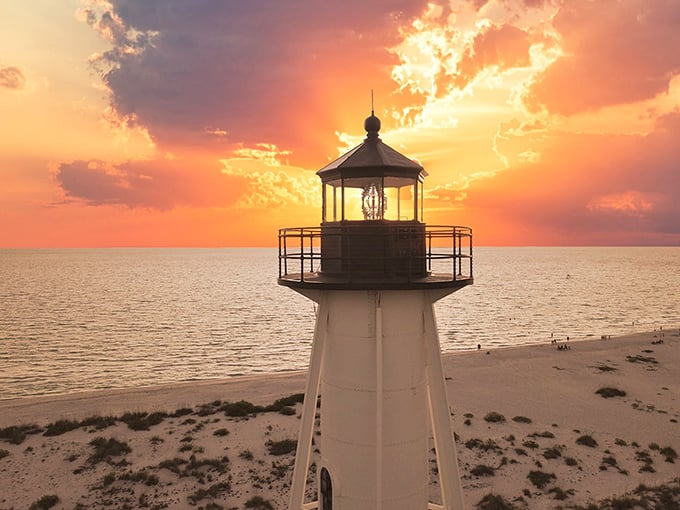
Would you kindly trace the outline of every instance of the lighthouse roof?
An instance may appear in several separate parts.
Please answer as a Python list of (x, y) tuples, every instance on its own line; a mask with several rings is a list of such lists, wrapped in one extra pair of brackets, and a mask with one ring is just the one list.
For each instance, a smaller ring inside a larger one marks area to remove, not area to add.
[(364, 125), (368, 135), (363, 142), (335, 160), (317, 171), (323, 182), (334, 180), (343, 177), (355, 178), (360, 177), (384, 176), (405, 177), (423, 177), (427, 175), (423, 167), (381, 141), (378, 135), (380, 127), (380, 120), (373, 114), (366, 119)]

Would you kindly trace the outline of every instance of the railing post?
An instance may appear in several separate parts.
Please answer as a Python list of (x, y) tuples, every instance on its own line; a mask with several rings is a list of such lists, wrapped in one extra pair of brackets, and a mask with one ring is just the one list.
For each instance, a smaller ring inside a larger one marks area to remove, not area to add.
[(284, 274), (286, 275), (288, 274), (287, 261), (288, 263), (287, 246), (287, 229), (284, 229), (283, 234), (283, 239), (284, 259)]
[(469, 269), (470, 273), (469, 274), (472, 279), (473, 275), (473, 257), (472, 236), (472, 232), (470, 229), (469, 234), (469, 260), (470, 258)]
[(453, 245), (452, 270), (453, 281), (457, 281), (456, 272), (456, 227), (452, 227), (452, 241)]
[(281, 249), (282, 245), (281, 234), (281, 230), (279, 230), (278, 235), (278, 266), (279, 278), (283, 277), (282, 276), (282, 268)]
[(299, 228), (300, 246), (300, 281), (304, 283), (304, 241), (303, 228)]

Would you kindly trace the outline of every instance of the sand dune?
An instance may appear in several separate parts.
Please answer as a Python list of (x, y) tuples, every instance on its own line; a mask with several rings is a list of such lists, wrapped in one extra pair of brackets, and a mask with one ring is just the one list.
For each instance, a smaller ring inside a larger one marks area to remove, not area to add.
[[(571, 342), (569, 350), (558, 350), (554, 344), (445, 355), (444, 363), (467, 508), (473, 508), (490, 493), (519, 508), (571, 508), (629, 492), (643, 483), (649, 486), (666, 484), (680, 502), (680, 424), (680, 338), (678, 330), (583, 342)], [(289, 450), (297, 437), (301, 405), (293, 400), (252, 414), (246, 405), (225, 405), (244, 400), (263, 407), (304, 390), (304, 372), (271, 376), (246, 377), (190, 384), (0, 401), (0, 509), (24, 509), (41, 500), (44, 509), (57, 498), (54, 508), (196, 508), (217, 509), (266, 508), (285, 509), (295, 453)], [(116, 420), (96, 420), (57, 435), (72, 424), (94, 416), (115, 416)], [(604, 387), (617, 396), (606, 398), (596, 392)], [(433, 470), (432, 499), (437, 499), (436, 477)]]

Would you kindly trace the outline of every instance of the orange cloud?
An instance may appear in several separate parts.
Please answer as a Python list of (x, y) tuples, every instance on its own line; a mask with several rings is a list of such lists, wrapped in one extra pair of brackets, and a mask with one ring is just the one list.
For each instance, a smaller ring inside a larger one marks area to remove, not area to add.
[(12, 89), (20, 89), (24, 87), (26, 81), (24, 76), (22, 72), (19, 68), (12, 66), (7, 67), (0, 67), (0, 87)]
[(56, 181), (67, 197), (82, 200), (89, 205), (122, 205), (132, 208), (147, 208), (165, 210), (183, 206), (200, 207), (223, 207), (234, 203), (241, 194), (247, 190), (247, 183), (242, 177), (231, 175), (226, 175), (220, 171), (219, 164), (203, 161), (199, 158), (175, 158), (144, 161), (131, 161), (115, 165), (100, 161), (76, 161), (60, 164), (55, 175)]
[(622, 193), (604, 195), (591, 199), (586, 206), (589, 209), (595, 211), (604, 211), (619, 212), (639, 216), (650, 212), (653, 208), (653, 204), (658, 201), (660, 197), (651, 196), (648, 194), (635, 191), (626, 191)]
[(482, 71), (492, 66), (500, 71), (511, 68), (526, 67), (530, 65), (529, 49), (536, 40), (526, 31), (508, 24), (500, 26), (491, 25), (478, 32), (463, 54), (458, 65), (458, 70), (452, 78), (452, 84), (462, 89)]
[(485, 210), (493, 217), (509, 221), (517, 231), (530, 230), (539, 240), (541, 232), (551, 232), (552, 243), (561, 238), (565, 244), (597, 244), (627, 242), (646, 244), (680, 243), (680, 204), (674, 195), (680, 187), (680, 158), (674, 139), (680, 136), (680, 111), (663, 117), (658, 121), (655, 131), (647, 135), (583, 135), (546, 131), (540, 141), (520, 134), (511, 146), (518, 151), (522, 150), (522, 141), (529, 143), (542, 153), (539, 161), (522, 162), (515, 158), (509, 168), (487, 179), (471, 182), (463, 205), (475, 210)]

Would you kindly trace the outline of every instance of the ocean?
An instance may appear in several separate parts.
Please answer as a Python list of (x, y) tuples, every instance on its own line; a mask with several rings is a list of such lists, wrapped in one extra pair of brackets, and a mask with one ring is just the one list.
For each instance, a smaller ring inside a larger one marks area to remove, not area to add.
[[(265, 248), (182, 249), (168, 248), (0, 250), (0, 399), (71, 393), (87, 390), (135, 387), (303, 369), (307, 366), (313, 333), (315, 308), (312, 302), (276, 283), (278, 274), (277, 249)], [(476, 349), (479, 343), (485, 349), (550, 342), (551, 337), (573, 341), (680, 326), (680, 247), (499, 248), (483, 247), (474, 249), (474, 283), (435, 305), (443, 352)]]

